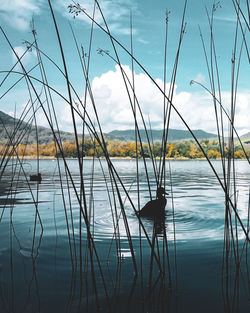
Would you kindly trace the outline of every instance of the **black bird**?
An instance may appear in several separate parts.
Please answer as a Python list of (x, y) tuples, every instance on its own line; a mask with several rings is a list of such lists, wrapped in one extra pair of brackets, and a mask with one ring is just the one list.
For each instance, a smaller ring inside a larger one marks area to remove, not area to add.
[(149, 201), (138, 213), (139, 216), (152, 217), (157, 217), (164, 216), (165, 214), (165, 208), (167, 201), (165, 197), (165, 195), (169, 195), (168, 194), (163, 187), (158, 187), (156, 193), (156, 199), (154, 200)]
[(42, 178), (41, 173), (36, 174), (38, 175), (30, 175), (30, 181), (34, 181), (41, 182), (42, 180)]

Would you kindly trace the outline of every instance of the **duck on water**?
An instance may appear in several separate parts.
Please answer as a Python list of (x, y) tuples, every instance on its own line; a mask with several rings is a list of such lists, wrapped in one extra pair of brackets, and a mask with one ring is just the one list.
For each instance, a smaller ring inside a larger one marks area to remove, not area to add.
[(42, 178), (41, 173), (36, 174), (38, 175), (30, 175), (30, 181), (34, 181), (41, 182), (42, 180)]
[(149, 201), (137, 214), (140, 216), (151, 217), (159, 217), (165, 215), (165, 208), (167, 201), (165, 195), (169, 195), (168, 194), (163, 187), (158, 187), (156, 193), (156, 199), (154, 200)]

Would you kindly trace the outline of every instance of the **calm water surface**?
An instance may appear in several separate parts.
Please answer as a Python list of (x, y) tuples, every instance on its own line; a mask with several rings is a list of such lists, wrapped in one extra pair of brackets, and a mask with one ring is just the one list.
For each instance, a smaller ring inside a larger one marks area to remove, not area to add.
[[(43, 178), (41, 184), (27, 181), (20, 166), (14, 162), (9, 164), (0, 183), (1, 222), (0, 227), (1, 244), (0, 249), (0, 312), (49, 312), (195, 312), (249, 312), (249, 275), (246, 261), (250, 257), (246, 246), (244, 234), (238, 224), (239, 252), (242, 257), (238, 280), (233, 257), (229, 257), (229, 263), (223, 265), (223, 254), (225, 207), (225, 198), (221, 186), (206, 161), (174, 161), (170, 162), (171, 176), (171, 185), (168, 164), (166, 174), (166, 188), (169, 193), (165, 220), (160, 222), (156, 229), (157, 235), (154, 243), (154, 251), (161, 261), (166, 276), (161, 275), (149, 244), (135, 214), (133, 206), (136, 210), (144, 205), (150, 198), (143, 162), (139, 162), (140, 191), (138, 196), (136, 177), (136, 162), (132, 160), (112, 160), (121, 181), (129, 194), (126, 195), (118, 179), (116, 186), (104, 161), (84, 160), (83, 174), (85, 199), (80, 200), (86, 204), (88, 213), (91, 217), (90, 226), (94, 247), (89, 248), (84, 220), (80, 223), (79, 200), (75, 194), (81, 189), (78, 164), (77, 160), (67, 160), (71, 177), (66, 173), (62, 160), (60, 164), (60, 172), (56, 161), (48, 160), (41, 160), (38, 166)], [(236, 193), (232, 195), (232, 199), (236, 199), (238, 211), (243, 223), (247, 226), (250, 177), (249, 163), (239, 160), (236, 164)], [(22, 166), (28, 176), (37, 172), (37, 163), (33, 160), (26, 160)], [(141, 220), (151, 241), (154, 227), (153, 220), (145, 218)], [(153, 198), (155, 195), (155, 182), (153, 168), (148, 161), (148, 172)], [(221, 161), (214, 161), (213, 165), (222, 179)], [(127, 222), (127, 228), (121, 209), (120, 202), (124, 206)], [(117, 188), (120, 190), (121, 198), (111, 192)], [(134, 259), (138, 272), (135, 277)], [(128, 227), (132, 241), (128, 241)], [(133, 245), (134, 257), (130, 253)], [(164, 228), (167, 236), (164, 241)]]

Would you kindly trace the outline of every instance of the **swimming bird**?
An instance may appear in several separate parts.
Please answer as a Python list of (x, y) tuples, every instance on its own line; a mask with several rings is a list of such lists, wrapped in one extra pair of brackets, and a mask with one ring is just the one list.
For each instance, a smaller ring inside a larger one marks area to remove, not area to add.
[(36, 174), (38, 175), (30, 175), (30, 181), (36, 181), (41, 182), (42, 180), (42, 178), (41, 173)]
[(156, 193), (156, 199), (154, 200), (149, 201), (138, 213), (139, 216), (153, 217), (157, 217), (164, 216), (165, 212), (165, 208), (167, 201), (165, 197), (165, 195), (169, 195), (168, 194), (163, 187), (158, 187)]

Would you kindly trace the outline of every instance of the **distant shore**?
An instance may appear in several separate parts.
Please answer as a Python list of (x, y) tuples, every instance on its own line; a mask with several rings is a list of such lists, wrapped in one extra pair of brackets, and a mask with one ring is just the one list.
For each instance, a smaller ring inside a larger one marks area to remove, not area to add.
[[(180, 157), (178, 158), (165, 158), (165, 160), (178, 161), (206, 161), (208, 160), (204, 157), (205, 158), (190, 158)], [(114, 160), (136, 160), (136, 158), (128, 157), (109, 157), (109, 159)], [(56, 157), (48, 156), (39, 156), (39, 160), (49, 160), (54, 161), (58, 159)], [(31, 156), (26, 156), (19, 159), (26, 160), (35, 160), (37, 159), (36, 155), (35, 157)], [(65, 157), (66, 160), (78, 160), (78, 158), (74, 157)], [(82, 158), (85, 160), (91, 160), (94, 158), (90, 156), (87, 156)], [(105, 156), (104, 158), (103, 156), (98, 158), (96, 156), (95, 159), (98, 159), (105, 160)], [(221, 159), (222, 158), (218, 158), (216, 159), (211, 159), (209, 160), (216, 161), (220, 161)], [(58, 157), (59, 161), (60, 160), (64, 159), (62, 157)], [(239, 160), (243, 161), (247, 159), (237, 159), (237, 161)], [(16, 159), (17, 159), (16, 155), (11, 158)], [(154, 159), (159, 160), (160, 160), (159, 156)], [(143, 160), (143, 158), (138, 158), (138, 160)], [(144, 158), (147, 160), (152, 160), (149, 158)], [(1, 159), (2, 159), (1, 155), (0, 158)]]

